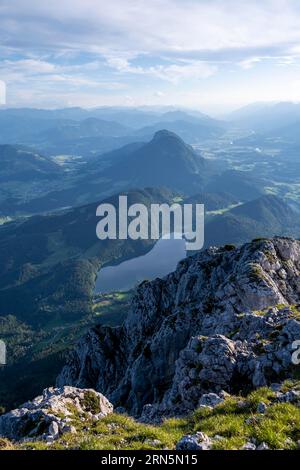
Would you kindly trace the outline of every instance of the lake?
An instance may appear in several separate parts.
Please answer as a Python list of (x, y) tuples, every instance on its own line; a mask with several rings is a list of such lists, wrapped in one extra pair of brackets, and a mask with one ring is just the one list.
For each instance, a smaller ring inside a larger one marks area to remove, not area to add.
[(144, 280), (152, 280), (158, 277), (163, 277), (175, 270), (178, 262), (182, 259), (186, 257), (185, 241), (181, 239), (172, 239), (160, 239), (150, 251), (145, 255), (134, 258), (123, 262), (117, 265), (107, 266), (99, 270), (95, 288), (95, 294), (129, 290)]

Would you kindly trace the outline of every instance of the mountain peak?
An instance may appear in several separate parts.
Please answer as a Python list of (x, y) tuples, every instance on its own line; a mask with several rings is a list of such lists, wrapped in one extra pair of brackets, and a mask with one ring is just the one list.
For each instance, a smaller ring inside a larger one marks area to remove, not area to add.
[(174, 141), (183, 142), (183, 141), (178, 135), (173, 132), (169, 131), (165, 129), (164, 129), (157, 131), (154, 135), (152, 142), (155, 142), (168, 139), (173, 139)]
[(116, 179), (117, 178), (130, 182), (129, 187), (145, 187), (149, 186), (160, 187), (168, 187), (176, 190), (190, 192), (193, 187), (197, 189), (201, 188), (203, 174), (206, 167), (206, 163), (202, 156), (197, 154), (191, 146), (187, 144), (176, 134), (164, 129), (157, 131), (150, 142), (146, 143), (126, 157), (123, 162), (118, 162), (107, 169), (105, 174)]
[(194, 149), (182, 139), (179, 135), (174, 132), (170, 131), (166, 129), (161, 129), (155, 133), (151, 141), (147, 144), (151, 149), (154, 146), (160, 150), (168, 151), (168, 153), (177, 154), (177, 152), (182, 152), (186, 153), (190, 155), (194, 154)]

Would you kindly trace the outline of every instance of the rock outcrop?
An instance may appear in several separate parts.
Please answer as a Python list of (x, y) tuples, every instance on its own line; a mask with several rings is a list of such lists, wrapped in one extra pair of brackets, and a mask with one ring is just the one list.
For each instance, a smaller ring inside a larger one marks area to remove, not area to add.
[(176, 446), (176, 450), (185, 451), (211, 450), (213, 444), (213, 440), (211, 439), (205, 434), (201, 432), (198, 432), (194, 435), (189, 435), (183, 436)]
[(127, 411), (146, 420), (153, 420), (157, 415), (180, 414), (185, 413), (205, 403), (204, 395), (214, 393), (211, 403), (218, 402), (226, 392), (233, 393), (243, 392), (292, 376), (294, 367), (291, 358), (293, 342), (300, 339), (300, 316), (298, 306), (300, 299), (300, 241), (284, 238), (276, 238), (268, 240), (257, 240), (235, 249), (234, 247), (212, 248), (181, 261), (175, 272), (162, 279), (142, 283), (137, 289), (133, 299), (131, 311), (122, 328), (96, 327), (89, 331), (79, 342), (57, 380), (58, 386), (69, 385), (85, 388), (93, 388), (104, 394), (116, 406), (126, 407)]
[(0, 436), (14, 440), (31, 439), (33, 440), (42, 439), (49, 443), (51, 443), (61, 435), (68, 432), (77, 432), (71, 423), (75, 417), (85, 420), (85, 416), (97, 420), (102, 418), (108, 414), (113, 412), (113, 406), (103, 395), (92, 390), (75, 388), (67, 386), (62, 388), (49, 388), (44, 390), (43, 395), (39, 396), (32, 401), (27, 402), (18, 408), (0, 416)]

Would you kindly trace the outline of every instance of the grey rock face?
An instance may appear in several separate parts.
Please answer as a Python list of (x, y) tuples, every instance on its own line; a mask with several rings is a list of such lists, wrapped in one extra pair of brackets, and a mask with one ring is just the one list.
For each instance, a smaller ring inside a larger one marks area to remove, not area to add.
[(75, 432), (73, 426), (66, 425), (68, 419), (72, 414), (70, 407), (75, 410), (80, 415), (90, 412), (91, 406), (94, 414), (105, 416), (113, 411), (113, 406), (102, 394), (92, 390), (82, 389), (66, 386), (62, 388), (49, 388), (44, 390), (43, 395), (36, 398), (24, 404), (19, 408), (0, 416), (0, 436), (15, 440), (21, 440), (24, 438), (44, 439), (50, 443), (59, 437), (60, 434), (67, 432)]
[[(180, 262), (175, 272), (162, 279), (142, 283), (137, 289), (132, 302), (131, 312), (121, 328), (95, 327), (79, 342), (57, 380), (57, 384), (93, 388), (101, 392), (117, 406), (124, 406), (129, 413), (136, 415), (146, 414), (153, 419), (156, 414), (183, 414), (200, 405), (202, 395), (214, 393), (220, 397), (222, 391), (235, 393), (277, 382), (290, 375), (291, 367), (291, 346), (293, 341), (300, 338), (300, 323), (290, 306), (300, 303), (300, 241), (283, 238), (276, 238), (269, 240), (255, 241), (233, 250), (212, 248)], [(151, 408), (143, 409), (146, 404), (152, 404)]]

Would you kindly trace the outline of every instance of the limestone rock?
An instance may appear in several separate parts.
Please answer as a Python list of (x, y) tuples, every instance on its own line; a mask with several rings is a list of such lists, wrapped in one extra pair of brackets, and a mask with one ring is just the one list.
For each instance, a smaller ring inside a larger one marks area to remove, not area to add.
[(18, 408), (0, 416), (0, 436), (14, 440), (20, 440), (26, 438), (43, 438), (49, 443), (57, 439), (62, 432), (74, 432), (71, 426), (66, 425), (67, 420), (72, 414), (72, 410), (81, 415), (92, 411), (92, 415), (105, 416), (113, 411), (113, 406), (102, 394), (88, 389), (80, 389), (68, 386), (60, 388), (51, 388), (45, 389), (42, 395), (24, 404)]
[(56, 421), (52, 421), (50, 425), (48, 430), (49, 434), (49, 435), (53, 437), (53, 439), (57, 439), (59, 436), (59, 430), (60, 430), (57, 422)]
[(189, 435), (183, 436), (180, 440), (176, 445), (176, 450), (186, 451), (209, 450), (211, 449), (213, 442), (207, 435), (201, 432), (198, 432), (194, 435)]
[(211, 393), (202, 395), (199, 401), (199, 406), (208, 406), (213, 408), (224, 401), (225, 400), (218, 395), (214, 393)]

